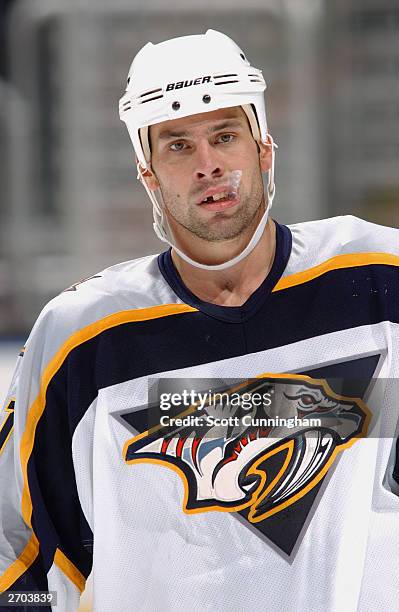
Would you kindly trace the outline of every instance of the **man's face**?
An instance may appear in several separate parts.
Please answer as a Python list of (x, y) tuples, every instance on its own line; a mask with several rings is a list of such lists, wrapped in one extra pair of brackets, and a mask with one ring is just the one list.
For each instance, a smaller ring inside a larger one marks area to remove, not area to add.
[[(147, 179), (150, 189), (161, 188), (168, 220), (174, 233), (178, 235), (182, 227), (202, 239), (212, 242), (233, 239), (257, 221), (264, 209), (264, 195), (262, 172), (270, 168), (271, 158), (270, 147), (261, 147), (260, 153), (251, 133), (247, 118), (241, 107), (231, 107), (156, 124), (150, 128), (150, 138), (153, 175)], [(228, 188), (230, 172), (241, 169), (242, 173), (237, 199), (208, 203), (202, 202), (208, 190)]]

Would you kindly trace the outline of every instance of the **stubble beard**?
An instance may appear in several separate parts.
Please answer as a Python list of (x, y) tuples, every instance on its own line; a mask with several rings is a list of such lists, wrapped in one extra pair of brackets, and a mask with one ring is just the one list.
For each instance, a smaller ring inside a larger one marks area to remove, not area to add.
[(184, 209), (180, 200), (179, 196), (169, 194), (167, 189), (161, 185), (161, 189), (165, 207), (168, 215), (178, 224), (196, 236), (208, 242), (220, 242), (234, 239), (250, 228), (257, 216), (261, 217), (261, 210), (264, 205), (264, 189), (261, 173), (254, 177), (252, 183), (252, 188), (249, 194), (240, 193), (240, 202), (236, 211), (232, 214), (227, 211), (216, 212), (209, 220), (205, 220), (199, 213), (197, 204), (189, 205)]

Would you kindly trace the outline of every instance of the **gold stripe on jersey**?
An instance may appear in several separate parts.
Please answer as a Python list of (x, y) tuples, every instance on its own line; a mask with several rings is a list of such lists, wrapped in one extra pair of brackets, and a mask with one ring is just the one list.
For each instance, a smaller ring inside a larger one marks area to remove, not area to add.
[(86, 581), (85, 577), (81, 573), (76, 567), (66, 556), (63, 552), (57, 549), (54, 557), (54, 562), (59, 568), (79, 590), (82, 593), (85, 587)]
[(277, 291), (289, 288), (301, 284), (305, 283), (323, 275), (328, 272), (341, 269), (370, 265), (386, 265), (399, 266), (399, 256), (387, 253), (379, 252), (371, 253), (354, 253), (338, 255), (327, 260), (318, 265), (290, 275), (282, 278), (278, 282), (272, 291)]

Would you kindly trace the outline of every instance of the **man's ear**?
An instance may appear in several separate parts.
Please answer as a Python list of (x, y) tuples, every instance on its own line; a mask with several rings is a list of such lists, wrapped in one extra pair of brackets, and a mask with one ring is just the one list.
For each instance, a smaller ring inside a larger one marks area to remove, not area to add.
[(272, 148), (273, 146), (271, 138), (267, 135), (267, 143), (258, 142), (259, 150), (259, 155), (260, 165), (262, 172), (267, 172), (271, 168), (272, 162)]
[[(139, 163), (138, 165), (138, 170), (141, 175), (146, 182), (148, 186), (151, 191), (154, 191), (159, 188), (159, 183), (150, 165), (148, 168), (143, 168)], [(137, 158), (136, 161), (137, 163)]]

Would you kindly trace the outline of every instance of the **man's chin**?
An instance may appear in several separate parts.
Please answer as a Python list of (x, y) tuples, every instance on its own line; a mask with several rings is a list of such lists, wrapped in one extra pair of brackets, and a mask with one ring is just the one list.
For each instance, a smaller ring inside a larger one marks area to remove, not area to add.
[(252, 231), (248, 226), (249, 224), (237, 226), (226, 226), (226, 223), (220, 222), (216, 228), (214, 223), (211, 230), (210, 230), (209, 226), (205, 228), (193, 228), (189, 231), (197, 237), (210, 243), (220, 243), (225, 242), (227, 243), (236, 239), (245, 234), (251, 235)]

